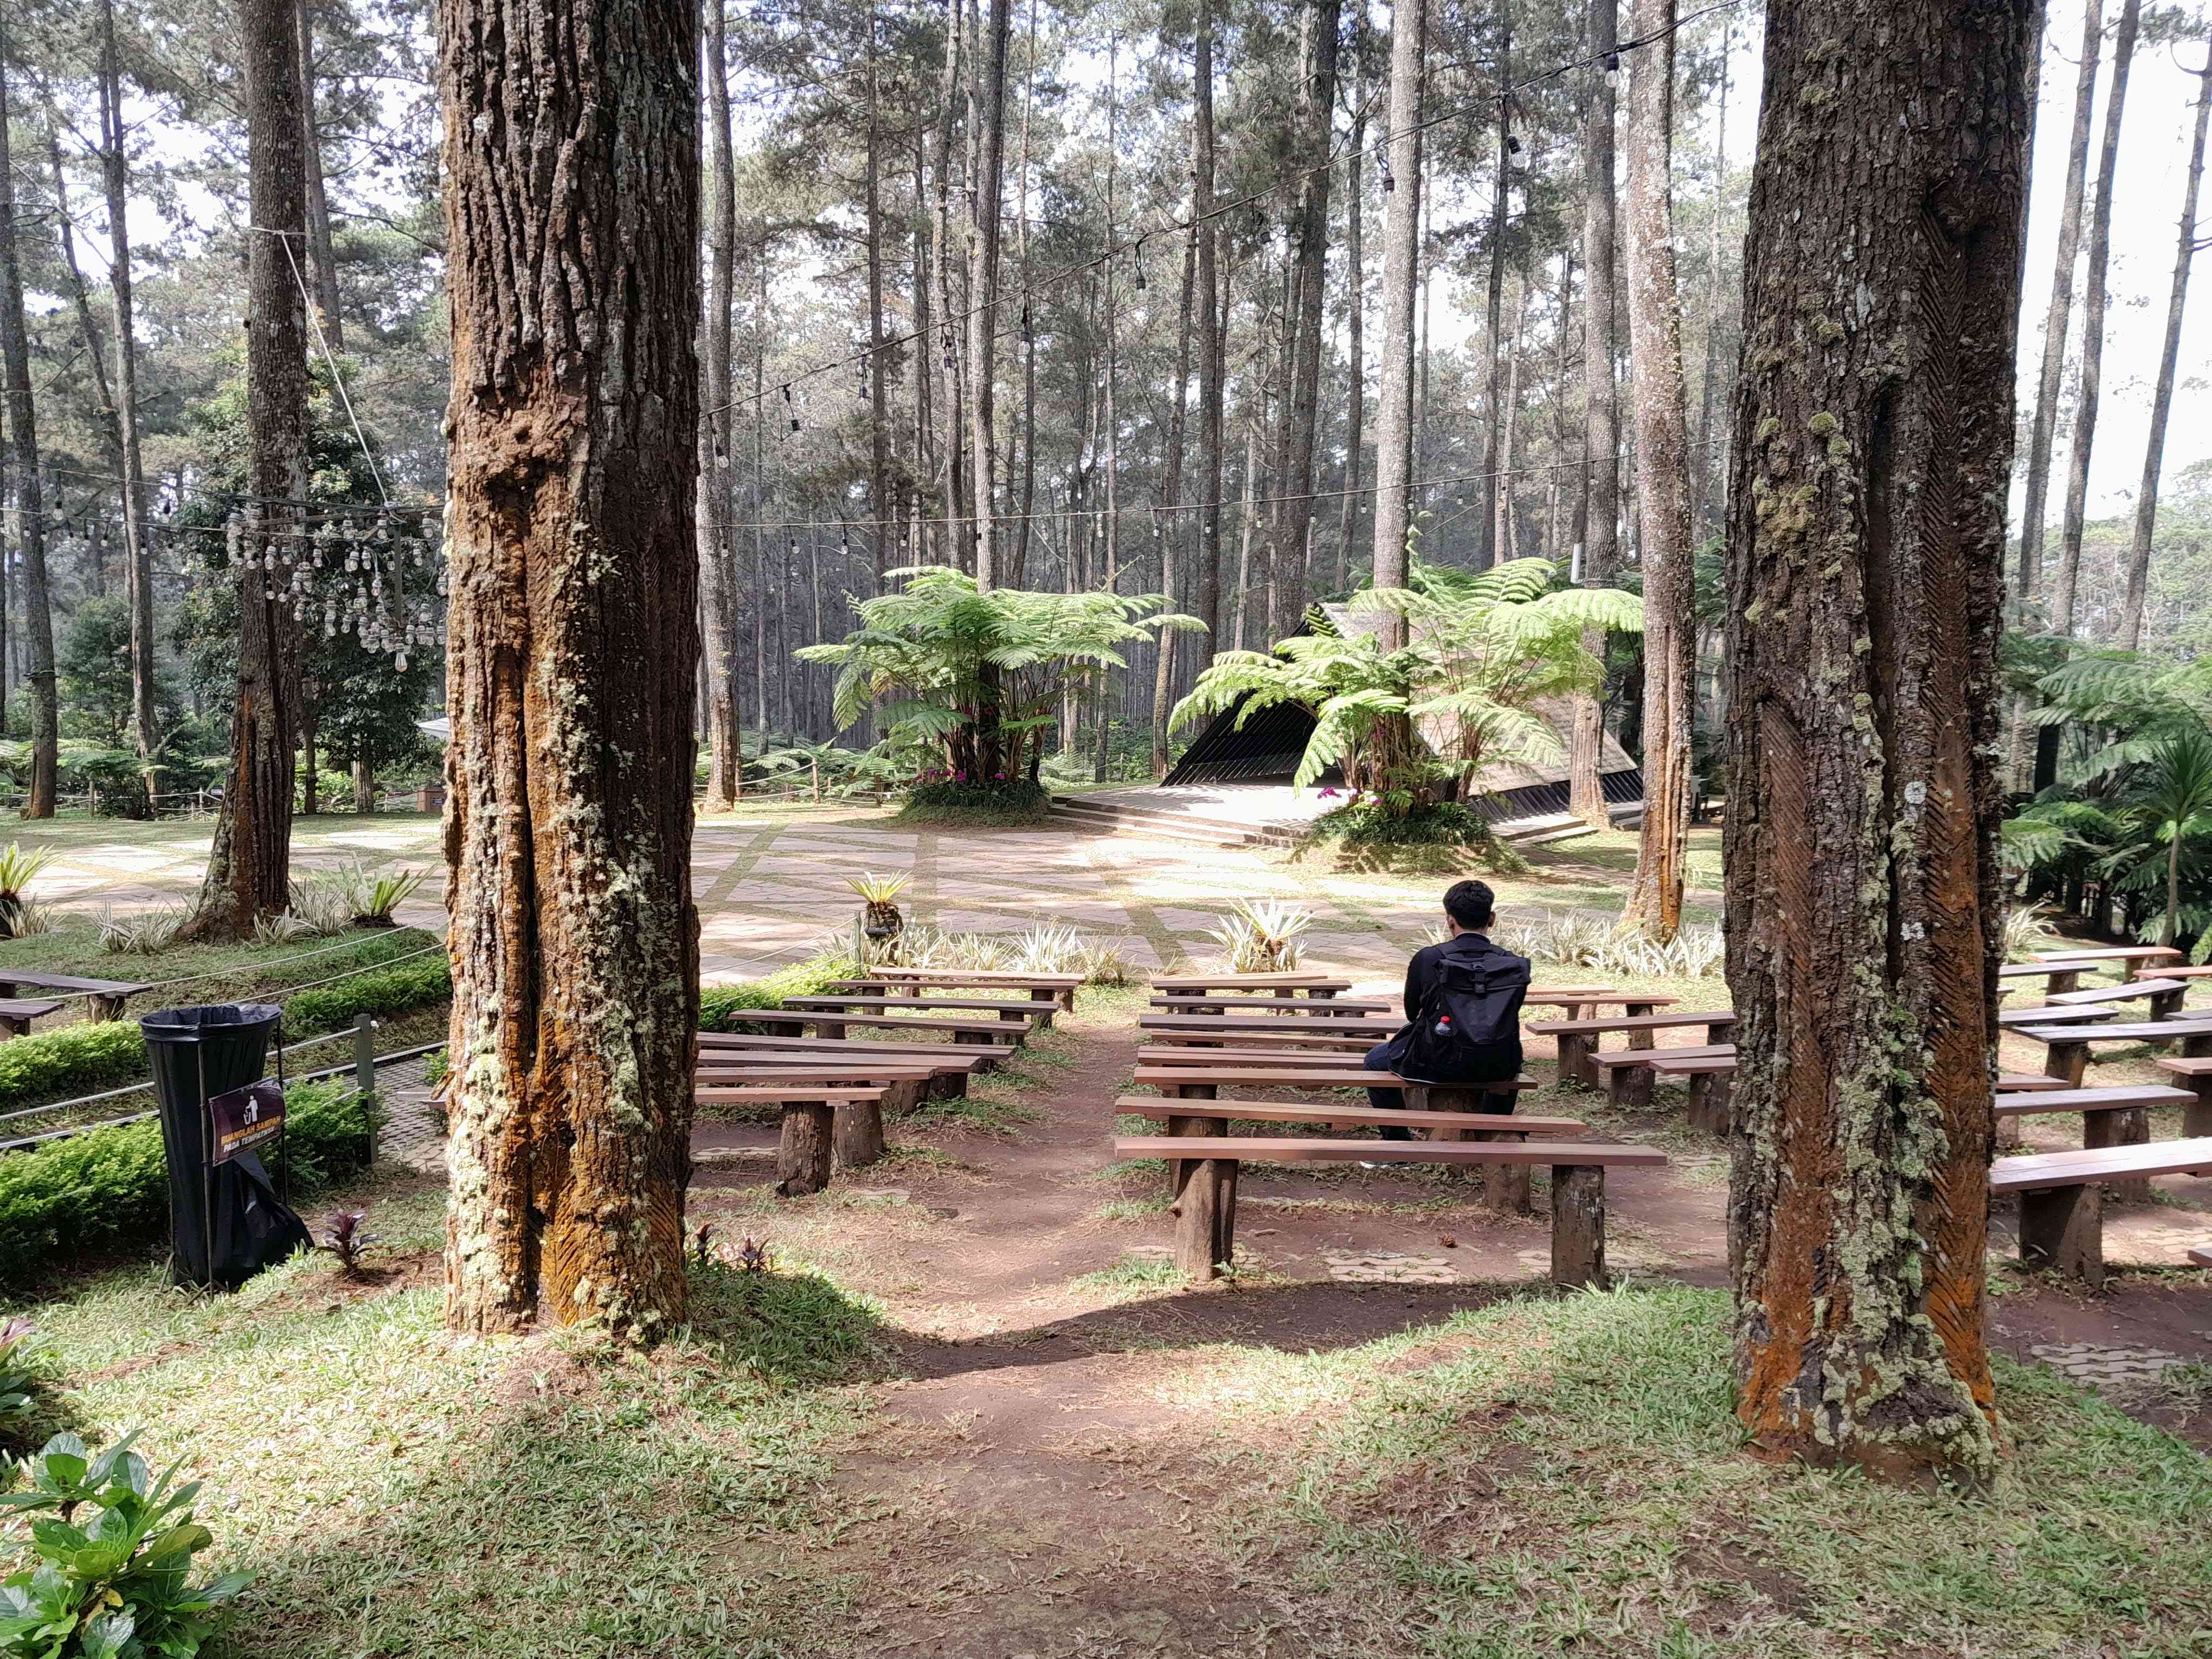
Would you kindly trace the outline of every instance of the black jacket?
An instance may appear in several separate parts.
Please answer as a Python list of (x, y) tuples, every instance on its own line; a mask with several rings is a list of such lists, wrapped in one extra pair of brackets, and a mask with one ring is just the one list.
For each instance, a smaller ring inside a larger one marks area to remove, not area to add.
[[(1485, 934), (1466, 931), (1416, 952), (1409, 963), (1404, 993), (1406, 1024), (1387, 1045), (1394, 1068), (1402, 1060), (1423, 1005), (1437, 984), (1443, 963), (1449, 960), (1498, 969), (1517, 963), (1523, 975), (1522, 988), (1513, 992), (1510, 1006), (1516, 1038), (1518, 1019), (1526, 986), (1528, 961), (1493, 945)], [(1515, 1052), (1509, 1056), (1513, 1072), (1518, 1072), (1520, 1061), (1516, 1042)]]

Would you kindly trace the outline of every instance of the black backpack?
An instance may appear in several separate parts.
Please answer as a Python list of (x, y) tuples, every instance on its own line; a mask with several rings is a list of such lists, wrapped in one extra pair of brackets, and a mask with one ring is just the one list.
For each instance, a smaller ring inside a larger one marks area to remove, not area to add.
[(1504, 1080), (1518, 1075), (1522, 1060), (1519, 1017), (1532, 975), (1528, 960), (1494, 948), (1474, 958), (1446, 955), (1439, 963), (1436, 980), (1406, 1033), (1397, 1072), (1409, 1079), (1441, 1084)]

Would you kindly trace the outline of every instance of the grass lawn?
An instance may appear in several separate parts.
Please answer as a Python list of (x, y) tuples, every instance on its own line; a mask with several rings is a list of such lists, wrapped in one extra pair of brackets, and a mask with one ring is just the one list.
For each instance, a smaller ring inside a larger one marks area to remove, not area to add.
[[(188, 1462), (222, 1557), (257, 1574), (225, 1650), (251, 1655), (853, 1655), (896, 1651), (943, 1610), (957, 1636), (942, 1652), (1114, 1654), (1115, 1587), (1139, 1600), (1171, 1573), (1184, 1633), (1152, 1651), (1407, 1655), (2187, 1655), (2212, 1625), (2212, 1477), (2198, 1454), (2041, 1372), (2000, 1369), (2013, 1455), (1990, 1494), (1906, 1493), (1744, 1455), (1729, 1413), (1725, 1297), (1674, 1286), (1572, 1296), (1512, 1295), (1376, 1340), (1302, 1353), (1263, 1342), (1097, 1334), (1089, 1350), (1125, 1365), (1144, 1423), (1052, 1455), (1089, 1486), (1062, 1505), (1096, 1520), (1046, 1595), (957, 1614), (986, 1586), (1068, 1547), (1061, 1514), (1030, 1510), (1010, 1468), (999, 1502), (969, 1479), (991, 1455), (950, 1430), (883, 1410), (923, 1354), (864, 1296), (797, 1257), (765, 1278), (698, 1268), (693, 1328), (647, 1358), (614, 1358), (570, 1335), (482, 1343), (446, 1335), (431, 1258), (441, 1230), (437, 1194), (386, 1188), (373, 1194), (390, 1282), (352, 1288), (319, 1260), (275, 1271), (229, 1300), (186, 1301), (133, 1269), (30, 1310), (75, 1384), (70, 1406), (101, 1433), (146, 1423), (149, 1455)], [(1174, 1525), (1148, 1528), (1125, 1493), (1154, 1475), (1175, 1488)], [(1132, 1269), (1108, 1298), (1164, 1290), (1154, 1273)]]

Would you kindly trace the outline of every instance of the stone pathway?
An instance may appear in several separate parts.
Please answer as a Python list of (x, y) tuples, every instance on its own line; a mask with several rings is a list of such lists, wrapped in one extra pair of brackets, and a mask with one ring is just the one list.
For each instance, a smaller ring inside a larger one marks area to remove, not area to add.
[(2157, 1349), (2133, 1346), (2109, 1346), (2080, 1342), (2062, 1344), (2035, 1344), (2029, 1350), (2033, 1355), (2070, 1379), (2109, 1392), (2143, 1387), (2154, 1383), (2168, 1370), (2192, 1363), (2180, 1355)]
[[(1208, 931), (1237, 898), (1295, 900), (1316, 912), (1304, 945), (1310, 957), (1394, 983), (1407, 955), (1425, 941), (1433, 883), (1327, 873), (1259, 853), (1052, 826), (1024, 830), (947, 831), (899, 825), (875, 810), (854, 807), (777, 817), (703, 818), (695, 834), (693, 890), (702, 915), (702, 965), (708, 983), (755, 977), (811, 955), (829, 933), (842, 933), (857, 903), (846, 878), (865, 872), (906, 874), (911, 883), (901, 902), (911, 919), (950, 931), (1018, 932), (1036, 923), (1067, 924), (1113, 943), (1133, 969), (1168, 969), (1212, 953)], [(56, 908), (88, 917), (185, 902), (196, 892), (210, 847), (211, 825), (176, 820), (151, 824), (64, 819), (20, 836), (56, 854), (34, 892)], [(444, 923), (440, 822), (434, 814), (390, 814), (361, 818), (342, 814), (296, 821), (294, 861), (301, 873), (362, 864), (426, 869), (431, 878), (399, 912), (403, 921), (437, 929)]]

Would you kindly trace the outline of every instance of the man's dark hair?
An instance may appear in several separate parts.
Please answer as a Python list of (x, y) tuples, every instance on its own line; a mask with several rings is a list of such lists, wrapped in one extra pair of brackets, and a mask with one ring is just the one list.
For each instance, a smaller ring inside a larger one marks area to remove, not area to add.
[(1494, 893), (1487, 884), (1479, 880), (1469, 879), (1455, 883), (1443, 896), (1443, 904), (1447, 914), (1463, 929), (1478, 929), (1490, 925), (1494, 915)]

